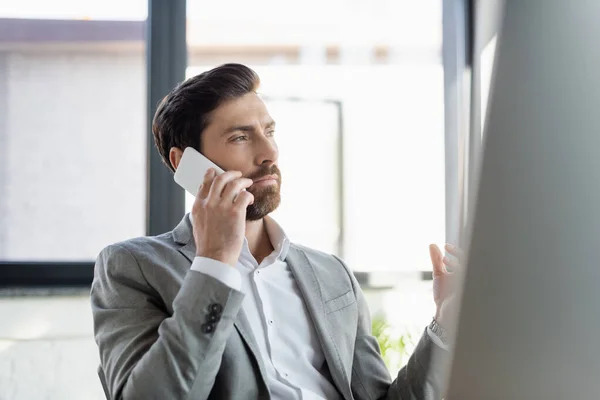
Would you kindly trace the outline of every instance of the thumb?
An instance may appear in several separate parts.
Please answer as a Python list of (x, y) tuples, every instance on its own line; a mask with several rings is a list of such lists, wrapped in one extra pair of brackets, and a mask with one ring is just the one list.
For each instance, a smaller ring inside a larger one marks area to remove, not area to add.
[(433, 269), (433, 277), (439, 276), (445, 274), (445, 269), (443, 261), (443, 255), (441, 251), (437, 245), (431, 244), (429, 247), (430, 256)]

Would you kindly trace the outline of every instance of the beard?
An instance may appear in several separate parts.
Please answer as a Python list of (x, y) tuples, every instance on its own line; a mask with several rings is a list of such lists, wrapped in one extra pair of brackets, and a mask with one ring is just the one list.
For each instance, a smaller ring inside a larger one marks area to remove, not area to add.
[(280, 191), (281, 183), (281, 172), (275, 164), (270, 167), (263, 168), (248, 178), (253, 179), (258, 179), (267, 175), (273, 175), (277, 176), (277, 183), (263, 188), (253, 188), (251, 187), (247, 189), (254, 197), (254, 202), (247, 207), (246, 214), (246, 221), (256, 221), (263, 218), (275, 210), (279, 206), (281, 199)]

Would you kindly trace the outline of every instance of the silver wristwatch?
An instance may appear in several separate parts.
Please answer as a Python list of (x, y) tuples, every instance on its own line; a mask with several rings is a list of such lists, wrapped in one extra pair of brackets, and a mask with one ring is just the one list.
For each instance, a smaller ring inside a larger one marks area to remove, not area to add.
[(429, 329), (445, 344), (447, 344), (448, 340), (448, 331), (444, 328), (434, 319), (433, 319), (429, 326)]

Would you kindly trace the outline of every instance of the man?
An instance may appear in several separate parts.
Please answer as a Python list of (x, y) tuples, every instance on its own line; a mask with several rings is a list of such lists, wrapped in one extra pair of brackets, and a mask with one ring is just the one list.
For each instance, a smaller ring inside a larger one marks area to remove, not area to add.
[(434, 296), (438, 309), (437, 317), (423, 335), (412, 358), (393, 383), (381, 357), (376, 339), (371, 336), (371, 322), (366, 301), (350, 269), (339, 258), (291, 243), (280, 226), (268, 215), (279, 206), (281, 178), (275, 134), (275, 124), (256, 92), (260, 80), (254, 71), (240, 64), (226, 64), (179, 84), (160, 104), (154, 119), (153, 130), (156, 145), (168, 167), (175, 171), (186, 146), (194, 147), (226, 171), (217, 177), (212, 170), (207, 173), (190, 213), (173, 231), (159, 236), (133, 239), (107, 247), (98, 257), (91, 294), (95, 334), (101, 357), (100, 375), (112, 399), (413, 399), (440, 398), (440, 374), (430, 362), (433, 347), (443, 344), (439, 334), (448, 298), (445, 288), (450, 278), (444, 266), (445, 260), (436, 246), (430, 247), (434, 269)]

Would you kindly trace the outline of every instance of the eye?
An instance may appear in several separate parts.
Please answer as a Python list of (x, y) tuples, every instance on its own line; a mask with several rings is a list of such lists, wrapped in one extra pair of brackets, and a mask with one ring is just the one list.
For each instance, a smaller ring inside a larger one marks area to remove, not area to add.
[(274, 136), (275, 134), (275, 130), (271, 130), (267, 132), (267, 136)]
[(233, 142), (239, 142), (247, 140), (247, 136), (243, 135), (242, 136), (238, 136), (232, 139)]

